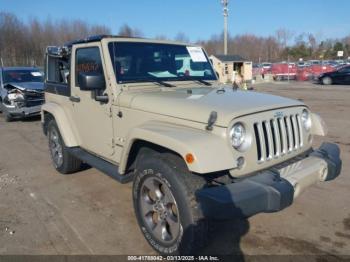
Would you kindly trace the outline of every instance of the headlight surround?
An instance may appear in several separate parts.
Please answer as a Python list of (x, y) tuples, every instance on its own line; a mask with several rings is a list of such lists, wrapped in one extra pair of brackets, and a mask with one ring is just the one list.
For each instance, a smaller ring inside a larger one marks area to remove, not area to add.
[(23, 94), (19, 93), (11, 93), (7, 95), (7, 99), (10, 101), (23, 101), (24, 99), (24, 98)]
[(246, 139), (246, 130), (242, 123), (238, 123), (234, 124), (229, 133), (232, 146), (236, 149), (239, 149), (244, 143)]
[(310, 131), (312, 123), (311, 121), (311, 117), (309, 111), (305, 109), (302, 112), (301, 118), (303, 127), (304, 127), (306, 131)]
[(4, 100), (5, 104), (9, 105), (7, 106), (17, 107), (19, 108), (24, 106), (25, 104), (25, 100), (24, 95), (20, 92), (13, 92), (15, 93), (11, 93), (7, 94), (7, 95)]

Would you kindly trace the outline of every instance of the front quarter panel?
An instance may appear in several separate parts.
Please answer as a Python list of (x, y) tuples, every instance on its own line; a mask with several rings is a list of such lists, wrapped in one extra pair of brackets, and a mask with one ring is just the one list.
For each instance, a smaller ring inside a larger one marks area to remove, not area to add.
[(123, 152), (119, 169), (119, 173), (125, 173), (125, 169), (129, 152), (134, 142), (138, 140), (142, 140), (164, 147), (177, 153), (184, 159), (185, 159), (186, 154), (190, 153), (194, 155), (195, 159), (194, 163), (187, 165), (190, 171), (203, 174), (222, 170), (226, 170), (234, 168), (234, 158), (225, 138), (224, 130), (221, 137), (208, 131), (195, 129), (154, 121), (151, 121), (138, 127), (133, 128), (126, 140), (125, 146)]
[(79, 145), (79, 142), (76, 135), (74, 133), (72, 129), (72, 125), (69, 120), (65, 112), (62, 108), (63, 107), (53, 102), (46, 102), (42, 107), (42, 121), (44, 121), (43, 114), (47, 113), (51, 114), (54, 118), (57, 124), (63, 140), (64, 141), (66, 146), (69, 147), (74, 147)]

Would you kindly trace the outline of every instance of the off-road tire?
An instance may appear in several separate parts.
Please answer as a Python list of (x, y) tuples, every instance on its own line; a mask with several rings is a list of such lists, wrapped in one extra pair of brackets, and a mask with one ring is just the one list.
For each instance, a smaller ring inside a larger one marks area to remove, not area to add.
[(332, 85), (332, 81), (333, 82), (331, 78), (329, 77), (325, 77), (323, 78), (322, 79), (322, 84), (325, 85)]
[[(163, 255), (183, 255), (194, 254), (207, 244), (208, 234), (208, 221), (201, 215), (201, 211), (195, 198), (195, 191), (203, 187), (206, 184), (204, 179), (189, 172), (185, 163), (180, 157), (170, 153), (159, 153), (145, 149), (141, 150), (137, 158), (135, 174), (133, 185), (133, 200), (136, 217), (142, 233), (150, 245), (159, 253)], [(176, 238), (167, 243), (160, 241), (155, 235), (145, 221), (145, 216), (140, 204), (143, 199), (144, 182), (150, 179), (155, 179), (165, 183), (170, 190), (176, 202), (178, 212), (179, 230)]]
[[(70, 174), (76, 172), (80, 170), (82, 165), (82, 161), (78, 159), (69, 153), (68, 149), (65, 144), (63, 140), (56, 122), (54, 119), (50, 119), (48, 124), (47, 127), (47, 136), (49, 140), (49, 149), (52, 161), (54, 166), (56, 170), (62, 174)], [(57, 135), (57, 140), (60, 145), (62, 149), (62, 163), (58, 164), (55, 162), (53, 154), (51, 148), (51, 143), (50, 139), (54, 131)]]

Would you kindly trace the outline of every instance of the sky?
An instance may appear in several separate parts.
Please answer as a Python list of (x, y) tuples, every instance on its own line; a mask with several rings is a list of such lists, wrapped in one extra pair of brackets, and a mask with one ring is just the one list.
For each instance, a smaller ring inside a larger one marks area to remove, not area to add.
[[(215, 34), (220, 34), (223, 29), (222, 7), (219, 0), (100, 0), (96, 1), (82, 0), (0, 0), (0, 11), (13, 12), (25, 22), (33, 16), (43, 20), (49, 18), (53, 20), (62, 18), (69, 19), (80, 19), (93, 24), (107, 25), (115, 35), (121, 26), (127, 24), (142, 31), (144, 37), (150, 38), (162, 35), (172, 39), (180, 32), (184, 32), (191, 41), (204, 40)], [(251, 33), (260, 36), (273, 35), (278, 28), (285, 28), (291, 31), (296, 35), (303, 32), (312, 33), (321, 39), (334, 38), (341, 38), (350, 34), (350, 0), (338, 0), (334, 1), (326, 0), (229, 0), (229, 32), (231, 36), (239, 34)]]

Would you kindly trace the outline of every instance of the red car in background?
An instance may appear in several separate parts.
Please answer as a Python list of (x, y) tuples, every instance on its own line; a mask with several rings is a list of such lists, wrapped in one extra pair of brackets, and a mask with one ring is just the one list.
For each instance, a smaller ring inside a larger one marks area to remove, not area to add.
[(272, 64), (271, 71), (272, 76), (275, 81), (287, 80), (287, 79), (291, 80), (295, 80), (297, 75), (297, 68), (295, 64), (293, 63), (274, 63), (276, 64)]
[(297, 69), (297, 80), (300, 81), (316, 80), (319, 76), (320, 75), (324, 73), (332, 72), (336, 69), (333, 66), (329, 65), (319, 65), (315, 64), (307, 67)]

